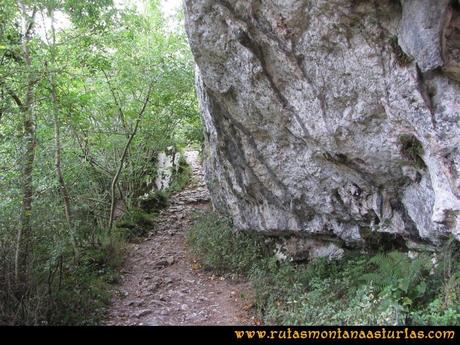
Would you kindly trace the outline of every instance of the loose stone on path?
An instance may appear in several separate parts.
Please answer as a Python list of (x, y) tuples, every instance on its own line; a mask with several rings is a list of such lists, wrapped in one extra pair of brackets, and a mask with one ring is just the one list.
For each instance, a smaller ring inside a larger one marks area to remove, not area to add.
[(202, 169), (199, 160), (198, 151), (187, 151), (186, 158), (192, 169), (192, 182), (182, 191), (172, 197), (168, 208), (162, 211), (156, 221), (155, 232), (150, 234), (138, 244), (130, 245), (128, 256), (122, 270), (122, 280), (113, 295), (112, 304), (109, 309), (104, 324), (109, 325), (238, 325), (251, 324), (251, 317), (244, 307), (247, 302), (238, 298), (244, 290), (244, 296), (252, 295), (248, 283), (229, 279), (220, 279), (211, 273), (203, 271), (200, 266), (187, 252), (185, 243), (186, 233), (192, 222), (192, 214), (195, 209), (209, 209), (209, 195), (205, 186)]

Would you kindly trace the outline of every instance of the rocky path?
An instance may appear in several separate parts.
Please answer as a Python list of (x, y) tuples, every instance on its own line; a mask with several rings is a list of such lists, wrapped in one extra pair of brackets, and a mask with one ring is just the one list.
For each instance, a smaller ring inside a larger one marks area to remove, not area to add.
[(114, 297), (105, 322), (106, 325), (220, 325), (251, 324), (253, 321), (248, 311), (252, 304), (247, 283), (217, 276), (203, 270), (200, 266), (187, 252), (185, 244), (185, 235), (191, 224), (193, 210), (209, 208), (209, 196), (204, 184), (202, 172), (197, 153), (191, 150), (187, 155), (187, 159), (193, 170), (193, 180), (184, 190), (171, 198), (170, 206), (160, 214), (157, 220), (155, 231), (139, 243), (130, 245), (129, 252), (123, 268), (121, 282), (114, 293)]

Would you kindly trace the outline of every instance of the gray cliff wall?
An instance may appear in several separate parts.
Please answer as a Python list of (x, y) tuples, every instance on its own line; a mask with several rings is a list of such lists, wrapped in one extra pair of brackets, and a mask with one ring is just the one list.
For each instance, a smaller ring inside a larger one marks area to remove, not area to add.
[(197, 86), (205, 128), (206, 148), (206, 175), (214, 206), (231, 216), (237, 229), (261, 231), (271, 235), (294, 234), (354, 246), (384, 238), (410, 243), (438, 243), (450, 233), (460, 240), (460, 3), (456, 0), (374, 0), (185, 0), (186, 28), (197, 65)]

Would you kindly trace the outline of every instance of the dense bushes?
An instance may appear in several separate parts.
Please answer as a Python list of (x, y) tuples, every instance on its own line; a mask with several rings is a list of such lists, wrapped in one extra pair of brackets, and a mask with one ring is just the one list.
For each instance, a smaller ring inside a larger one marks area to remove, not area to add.
[[(201, 126), (194, 86), (194, 65), (182, 26), (172, 27), (166, 24), (158, 1), (147, 1), (141, 10), (127, 4), (114, 5), (113, 1), (77, 1), (85, 11), (75, 11), (76, 1), (8, 1), (0, 4), (0, 192), (0, 324), (93, 324), (100, 318), (102, 307), (109, 299), (107, 292), (110, 283), (116, 281), (125, 242), (152, 230), (155, 212), (166, 205), (168, 194), (181, 189), (189, 179), (189, 170), (184, 164), (173, 178), (173, 186), (164, 194), (155, 190), (156, 164), (160, 153), (181, 148), (200, 140)], [(156, 197), (139, 206), (139, 196), (147, 193)]]
[[(183, 188), (190, 179), (190, 167), (183, 165), (181, 172), (174, 175), (172, 181), (173, 189), (155, 193), (162, 195), (163, 202), (146, 212), (136, 208), (129, 209), (117, 220), (113, 233), (109, 236), (105, 228), (93, 228), (89, 234), (82, 230), (78, 238), (78, 258), (75, 258), (70, 239), (64, 234), (60, 242), (47, 240), (48, 231), (44, 231), (41, 238), (36, 239), (29, 283), (30, 289), (24, 294), (18, 295), (14, 289), (13, 267), (14, 247), (0, 243), (1, 264), (0, 269), (0, 324), (7, 325), (23, 324), (42, 325), (94, 325), (99, 323), (111, 298), (111, 285), (118, 282), (120, 269), (123, 262), (126, 243), (132, 241), (154, 231), (154, 223), (157, 212), (168, 203), (169, 196), (179, 188)], [(5, 236), (1, 240), (7, 243)]]
[(324, 259), (316, 259), (308, 263), (279, 262), (263, 240), (254, 235), (233, 232), (229, 222), (213, 213), (199, 215), (188, 236), (188, 243), (192, 252), (199, 257), (205, 267), (221, 272), (239, 272), (250, 279), (256, 294), (256, 309), (262, 319), (268, 324), (337, 325), (405, 325), (435, 325), (460, 324), (460, 275), (458, 242), (449, 241), (437, 256), (420, 253), (412, 260), (407, 253), (395, 251), (383, 252), (370, 256), (358, 253), (349, 253), (341, 261), (328, 261)]
[(228, 220), (218, 217), (213, 213), (196, 213), (196, 223), (187, 234), (187, 240), (191, 250), (194, 254), (200, 257), (203, 265), (220, 273), (227, 272), (233, 272), (243, 274), (248, 274), (252, 267), (258, 262), (264, 258), (264, 247), (261, 243), (261, 238), (255, 235), (251, 235), (240, 233), (235, 233), (230, 226)]

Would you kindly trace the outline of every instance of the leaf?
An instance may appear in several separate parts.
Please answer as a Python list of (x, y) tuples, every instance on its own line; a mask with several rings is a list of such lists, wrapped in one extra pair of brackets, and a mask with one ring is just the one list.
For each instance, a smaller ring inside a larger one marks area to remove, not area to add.
[(406, 298), (405, 296), (402, 300), (402, 305), (405, 306), (409, 306), (413, 304), (413, 302), (410, 298), (406, 296)]
[(425, 293), (427, 289), (427, 285), (423, 280), (421, 283), (416, 286), (416, 296), (417, 298), (422, 297)]
[(399, 288), (405, 293), (407, 293), (409, 289), (411, 282), (411, 280), (406, 277), (404, 277), (399, 280)]

